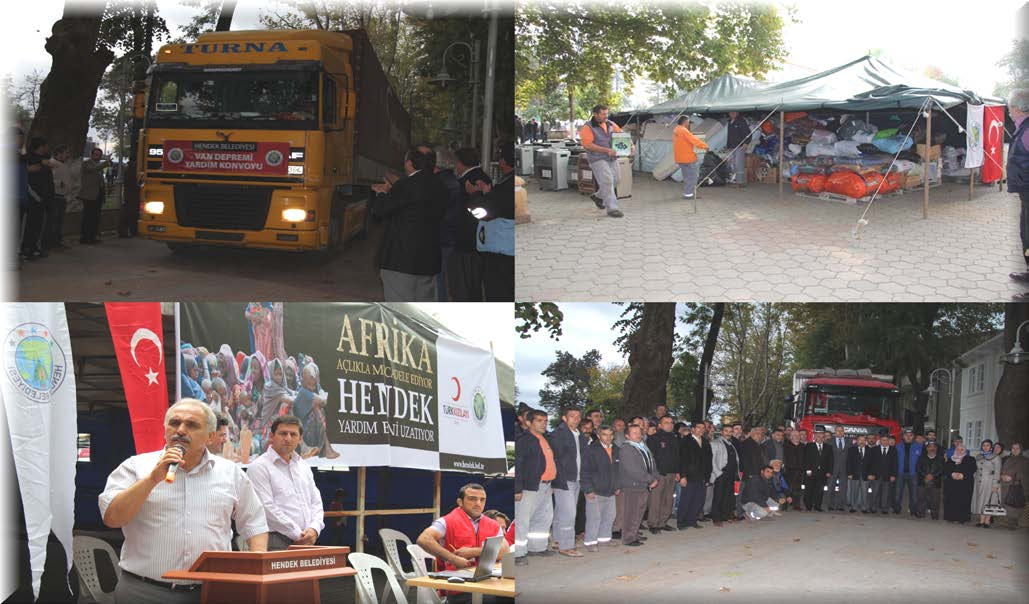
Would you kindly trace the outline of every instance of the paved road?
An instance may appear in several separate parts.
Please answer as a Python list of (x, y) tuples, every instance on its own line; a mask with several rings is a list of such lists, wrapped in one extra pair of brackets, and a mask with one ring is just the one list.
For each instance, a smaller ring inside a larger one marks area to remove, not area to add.
[(667, 300), (806, 302), (855, 301), (1004, 301), (1024, 290), (1008, 279), (1008, 273), (1025, 269), (1019, 255), (1017, 198), (992, 187), (977, 187), (974, 201), (967, 200), (968, 185), (946, 184), (931, 190), (929, 220), (922, 220), (921, 191), (876, 201), (857, 240), (851, 234), (865, 205), (848, 205), (797, 196), (788, 191), (779, 202), (777, 185), (751, 185), (746, 189), (704, 188), (695, 215), (691, 203), (681, 199), (681, 185), (671, 181), (657, 182), (648, 174), (636, 174), (632, 199), (623, 200), (624, 219), (610, 219), (577, 191), (542, 192), (532, 179), (527, 185), (531, 222), (517, 227), (516, 298), (522, 301), (556, 301)]
[(517, 567), (518, 604), (595, 604), (645, 602), (656, 604), (688, 602), (856, 602), (897, 603), (930, 602), (1020, 602), (1029, 588), (1029, 564), (1027, 530), (985, 529), (926, 520), (841, 513), (793, 513), (773, 520), (716, 528), (707, 523), (699, 530), (651, 536), (645, 547), (603, 546), (598, 554), (586, 552), (583, 559), (531, 557), (529, 566)]
[(53, 301), (184, 300), (229, 301), (273, 298), (284, 301), (344, 300), (349, 301), (382, 300), (382, 289), (374, 259), (382, 227), (374, 227), (367, 240), (352, 240), (344, 251), (325, 264), (306, 254), (209, 247), (173, 254), (164, 243), (139, 238), (119, 239), (110, 232), (99, 246), (80, 246), (74, 237), (68, 237), (73, 243), (69, 249), (52, 253), (48, 258), (27, 264), (12, 278), (18, 299), (29, 301)]

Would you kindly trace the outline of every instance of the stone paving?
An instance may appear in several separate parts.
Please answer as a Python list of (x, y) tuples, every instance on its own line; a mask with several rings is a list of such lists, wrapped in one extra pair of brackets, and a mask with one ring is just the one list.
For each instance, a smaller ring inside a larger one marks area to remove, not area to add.
[(930, 218), (922, 220), (922, 191), (877, 199), (856, 239), (853, 230), (866, 204), (851, 205), (797, 196), (786, 186), (781, 202), (776, 185), (753, 184), (744, 189), (703, 187), (695, 215), (692, 202), (681, 199), (681, 185), (670, 180), (658, 183), (648, 174), (635, 174), (632, 198), (619, 201), (625, 218), (609, 218), (575, 189), (544, 193), (530, 177), (527, 187), (531, 222), (516, 227), (516, 299), (527, 301), (632, 301), (913, 302), (925, 301), (1002, 302), (1027, 289), (1009, 279), (1008, 273), (1025, 269), (1019, 253), (1017, 197), (992, 187), (976, 186), (975, 199), (968, 201), (968, 185), (946, 183), (930, 190)]

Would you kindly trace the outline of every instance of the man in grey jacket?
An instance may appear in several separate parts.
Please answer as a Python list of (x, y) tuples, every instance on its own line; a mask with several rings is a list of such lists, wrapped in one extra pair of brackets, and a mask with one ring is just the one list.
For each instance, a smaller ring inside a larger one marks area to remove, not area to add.
[(657, 470), (655, 462), (649, 450), (642, 442), (642, 427), (632, 424), (626, 431), (627, 440), (625, 445), (620, 448), (620, 459), (617, 472), (622, 501), (622, 544), (630, 546), (638, 546), (644, 544), (639, 538), (639, 530), (647, 505), (649, 491), (657, 485)]
[(835, 426), (834, 435), (829, 443), (833, 451), (833, 464), (832, 475), (828, 483), (829, 497), (829, 507), (830, 511), (836, 510), (843, 511), (848, 502), (847, 493), (848, 480), (847, 469), (847, 452), (851, 444), (850, 439), (844, 435), (844, 426)]

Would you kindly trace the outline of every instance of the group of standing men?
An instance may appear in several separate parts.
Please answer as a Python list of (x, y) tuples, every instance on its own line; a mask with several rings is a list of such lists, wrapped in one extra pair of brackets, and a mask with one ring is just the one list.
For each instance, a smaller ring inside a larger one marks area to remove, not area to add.
[[(660, 404), (651, 418), (614, 419), (607, 425), (600, 410), (561, 409), (560, 423), (548, 434), (546, 412), (525, 407), (519, 416), (521, 432), (515, 444), (515, 553), (518, 564), (528, 564), (528, 556), (549, 556), (551, 537), (559, 554), (571, 557), (584, 556), (576, 546), (576, 514), (584, 515), (583, 546), (592, 553), (605, 543), (638, 547), (646, 541), (645, 527), (653, 534), (699, 528), (708, 520), (716, 527), (743, 520), (756, 521), (792, 510), (902, 514), (905, 494), (911, 517), (939, 519), (943, 502), (944, 518), (957, 522), (969, 520), (970, 512), (980, 516), (980, 524), (989, 524), (981, 510), (993, 492), (1000, 501), (1002, 484), (1021, 484), (1029, 467), (1019, 445), (1014, 446), (1004, 475), (998, 460), (994, 473), (977, 475), (972, 459), (961, 465), (965, 450), (957, 437), (955, 447), (944, 453), (931, 429), (924, 436), (905, 430), (899, 443), (891, 434), (849, 436), (843, 426), (812, 433), (787, 427), (744, 429), (740, 422), (716, 429), (710, 421), (691, 425), (675, 421)], [(581, 492), (586, 504), (576, 510)]]
[(105, 182), (103, 171), (111, 162), (104, 159), (100, 148), (94, 148), (87, 159), (76, 165), (68, 145), (58, 145), (52, 149), (46, 138), (33, 136), (26, 147), (24, 131), (19, 126), (15, 126), (17, 160), (15, 178), (15, 190), (18, 201), (19, 219), (11, 221), (18, 231), (14, 241), (19, 242), (19, 259), (25, 261), (34, 261), (48, 256), (50, 251), (66, 249), (63, 239), (65, 213), (70, 202), (77, 199), (82, 203), (82, 222), (80, 232), (80, 244), (99, 244), (100, 213), (105, 196)]

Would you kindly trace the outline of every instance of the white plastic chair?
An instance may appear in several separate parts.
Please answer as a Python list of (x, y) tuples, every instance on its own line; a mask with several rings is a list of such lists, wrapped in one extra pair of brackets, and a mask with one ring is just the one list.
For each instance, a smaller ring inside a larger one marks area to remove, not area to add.
[[(432, 560), (433, 556), (425, 551), (422, 547), (416, 544), (411, 544), (406, 548), (411, 557), (413, 566), (418, 576), (424, 576), (428, 575), (428, 567), (425, 560)], [(417, 587), (417, 604), (442, 604), (442, 599), (438, 594), (437, 590), (424, 587)]]
[[(402, 565), (399, 553), (399, 542), (403, 542), (405, 546), (409, 546), (413, 543), (406, 535), (398, 531), (386, 528), (379, 530), (380, 539), (382, 540), (387, 560), (406, 596), (408, 592), (407, 580), (416, 576), (420, 576), (413, 569), (411, 572), (405, 571)], [(388, 591), (383, 596), (383, 603), (388, 602)]]
[(101, 587), (96, 562), (96, 551), (101, 551), (108, 555), (119, 581), (121, 577), (121, 569), (119, 565), (119, 557), (108, 543), (100, 539), (86, 536), (74, 536), (73, 541), (73, 552), (74, 564), (78, 571), (80, 580), (94, 600), (101, 604), (114, 603), (114, 590), (105, 593)]
[(347, 555), (348, 564), (358, 572), (355, 579), (357, 604), (378, 604), (375, 591), (375, 586), (372, 572), (374, 568), (384, 571), (387, 582), (384, 590), (387, 594), (391, 593), (397, 604), (408, 604), (406, 596), (402, 590), (391, 567), (384, 561), (372, 555), (361, 553), (351, 553)]

